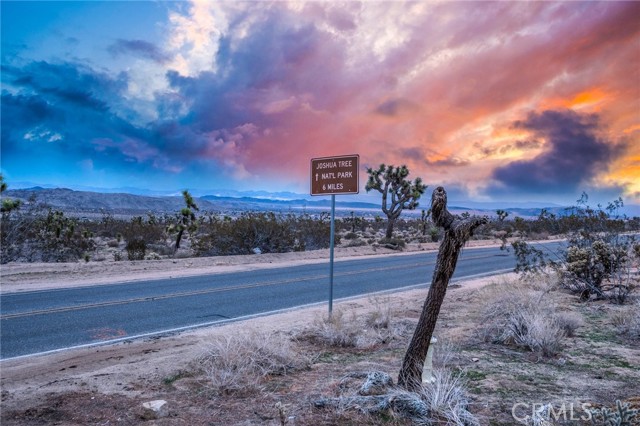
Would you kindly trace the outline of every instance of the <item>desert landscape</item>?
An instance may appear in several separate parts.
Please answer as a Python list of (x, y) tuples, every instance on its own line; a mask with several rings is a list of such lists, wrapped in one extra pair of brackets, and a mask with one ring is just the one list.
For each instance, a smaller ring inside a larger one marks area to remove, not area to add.
[[(638, 92), (640, 0), (483, 1), (391, 0), (372, 1), (236, 0), (42, 1), (1, 0), (0, 7), (0, 425), (4, 426), (331, 426), (640, 426), (640, 99)], [(329, 259), (335, 248), (336, 285)]]
[[(361, 372), (382, 371), (395, 379), (426, 294), (426, 288), (339, 301), (330, 322), (324, 305), (170, 335), (3, 361), (0, 365), (2, 385), (2, 425), (154, 424), (159, 425), (272, 425), (415, 424), (416, 419), (393, 412), (372, 414), (356, 403)], [(629, 403), (631, 408), (640, 406), (640, 349), (637, 318), (638, 305), (617, 306), (604, 301), (586, 304), (553, 283), (553, 277), (536, 276), (526, 281), (512, 274), (451, 284), (437, 324), (434, 365), (440, 393), (431, 405), (433, 424), (449, 424), (458, 416), (460, 424), (502, 425), (531, 424), (537, 410), (552, 408), (559, 417), (558, 424), (592, 424), (587, 409), (615, 408), (616, 400)], [(2, 292), (55, 287), (62, 272), (70, 278), (70, 285), (98, 285), (105, 282), (268, 267), (326, 261), (326, 249), (312, 252), (174, 260), (33, 265), (11, 263), (2, 269)], [(563, 328), (548, 349), (525, 347), (508, 339), (501, 341), (503, 324), (495, 312), (507, 313), (515, 306), (543, 317), (558, 316)], [(357, 247), (336, 249), (336, 259), (365, 255), (388, 256), (392, 250)], [(142, 404), (160, 400), (167, 402), (158, 413), (145, 408)], [(251, 368), (244, 364), (263, 357), (274, 365)], [(414, 245), (408, 251), (436, 248)]]

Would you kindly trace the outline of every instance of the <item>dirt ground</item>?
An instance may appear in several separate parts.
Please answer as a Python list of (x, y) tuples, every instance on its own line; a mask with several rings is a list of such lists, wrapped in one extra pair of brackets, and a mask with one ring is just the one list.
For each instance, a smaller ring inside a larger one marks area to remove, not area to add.
[[(0, 362), (1, 398), (0, 424), (8, 425), (281, 425), (346, 425), (409, 424), (401, 419), (363, 415), (356, 410), (317, 408), (315, 402), (319, 399), (338, 395), (344, 375), (357, 371), (382, 370), (395, 377), (428, 290), (419, 289), (382, 296), (353, 299), (335, 304), (334, 309), (357, 321), (383, 309), (389, 313), (394, 331), (390, 338), (354, 347), (332, 347), (305, 339), (305, 333), (326, 314), (326, 306), (308, 308), (157, 338), (150, 338)], [(617, 399), (640, 405), (640, 343), (625, 338), (616, 331), (612, 317), (627, 308), (600, 302), (580, 303), (576, 297), (561, 290), (548, 291), (548, 297), (565, 311), (575, 313), (583, 322), (573, 337), (564, 339), (561, 354), (545, 358), (521, 348), (489, 343), (477, 337), (484, 309), (494, 295), (511, 291), (515, 281), (513, 275), (460, 282), (450, 286), (442, 309), (436, 334), (441, 342), (450, 342), (455, 351), (451, 366), (465, 378), (470, 400), (469, 409), (483, 425), (514, 425), (514, 406), (525, 413), (535, 404), (551, 403), (556, 407), (575, 407), (575, 420), (566, 417), (563, 424), (592, 424), (581, 420), (580, 404), (612, 407)], [(327, 261), (326, 251), (276, 255), (237, 256), (221, 259), (182, 259), (157, 261), (24, 265), (9, 265), (2, 270), (2, 292), (8, 292), (57, 287), (62, 273), (74, 286), (160, 277)], [(228, 394), (215, 391), (198, 361), (206, 351), (208, 343), (221, 336), (237, 336), (249, 330), (280, 334), (290, 339), (297, 353), (311, 360), (307, 368), (259, 379), (258, 390)], [(169, 408), (167, 417), (149, 418), (142, 408), (142, 403), (165, 399)], [(336, 250), (337, 260), (360, 255), (388, 255), (386, 249), (356, 248)], [(427, 244), (410, 248), (406, 252), (428, 249)]]

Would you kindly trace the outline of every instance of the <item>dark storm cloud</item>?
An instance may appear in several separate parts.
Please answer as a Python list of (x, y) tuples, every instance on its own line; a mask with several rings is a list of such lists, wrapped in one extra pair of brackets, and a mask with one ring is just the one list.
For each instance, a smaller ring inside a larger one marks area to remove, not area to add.
[(497, 154), (501, 154), (503, 155), (516, 150), (521, 151), (526, 151), (540, 148), (542, 145), (541, 141), (533, 139), (529, 139), (527, 140), (521, 140), (513, 142), (513, 143), (490, 147), (484, 146), (479, 142), (474, 143), (474, 147), (485, 157), (493, 156)]
[[(433, 150), (420, 146), (412, 146), (414, 147), (402, 148), (397, 150), (398, 155), (402, 158), (406, 158), (409, 162), (423, 166), (438, 168), (462, 167), (468, 165), (470, 162), (451, 156), (445, 157)], [(430, 157), (434, 157), (439, 159), (430, 159)]]
[(123, 76), (115, 80), (78, 65), (66, 63), (56, 64), (43, 61), (29, 63), (25, 68), (6, 67), (2, 70), (8, 74), (3, 77), (3, 81), (25, 93), (38, 96), (55, 107), (63, 107), (59, 104), (65, 104), (69, 107), (86, 108), (101, 111), (108, 109), (107, 97), (116, 97), (126, 86), (126, 82)]
[(44, 100), (36, 97), (20, 95), (13, 95), (7, 92), (3, 92), (1, 98), (2, 108), (1, 121), (2, 151), (4, 152), (18, 146), (16, 145), (23, 138), (25, 133), (30, 129), (48, 122), (58, 115)]
[[(531, 131), (536, 138), (546, 140), (547, 148), (543, 153), (529, 160), (521, 160), (512, 162), (495, 170), (492, 176), (503, 186), (520, 191), (535, 193), (574, 193), (579, 191), (579, 186), (595, 177), (598, 173), (606, 171), (610, 163), (622, 154), (624, 147), (598, 138), (599, 123), (597, 115), (583, 115), (570, 110), (562, 110), (556, 111), (548, 110), (540, 113), (534, 112), (530, 113), (526, 120), (514, 122), (514, 127)], [(530, 145), (525, 142), (520, 142), (522, 146)]]
[(108, 77), (77, 64), (62, 63), (56, 64), (41, 61), (30, 63), (23, 67), (3, 67), (2, 81), (16, 93), (2, 91), (2, 154), (12, 159), (19, 151), (23, 157), (39, 158), (42, 153), (57, 149), (72, 166), (83, 158), (93, 158), (95, 164), (108, 165), (116, 170), (133, 161), (142, 167), (159, 164), (166, 168), (170, 162), (157, 158), (162, 156), (148, 141), (154, 141), (154, 130), (139, 126), (116, 114), (112, 105), (120, 101), (120, 95), (126, 87), (125, 76)]
[(108, 47), (108, 51), (115, 56), (122, 54), (130, 54), (150, 59), (158, 63), (166, 63), (170, 58), (165, 54), (154, 44), (143, 40), (128, 40), (118, 39), (115, 43)]
[(409, 101), (405, 99), (391, 99), (380, 104), (375, 110), (376, 113), (386, 116), (393, 117), (400, 115), (407, 112), (411, 112), (412, 110), (416, 109), (416, 105)]
[(436, 160), (425, 160), (425, 164), (428, 166), (435, 167), (451, 168), (452, 167), (462, 167), (466, 166), (470, 164), (469, 162), (455, 157), (449, 157), (444, 159)]

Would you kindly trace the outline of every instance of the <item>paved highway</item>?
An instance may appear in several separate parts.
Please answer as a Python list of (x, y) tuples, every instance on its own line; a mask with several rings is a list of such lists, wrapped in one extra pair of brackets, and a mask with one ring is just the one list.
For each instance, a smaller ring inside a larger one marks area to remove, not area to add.
[[(217, 323), (309, 304), (327, 302), (329, 293), (329, 261), (325, 263), (240, 272), (86, 287), (17, 293), (0, 295), (0, 358), (5, 359), (75, 347), (124, 340)], [(334, 299), (338, 299), (419, 285), (426, 286), (430, 283), (437, 253), (419, 253), (340, 261), (334, 263)], [(515, 264), (514, 256), (495, 248), (470, 248), (463, 251), (453, 279), (511, 270)]]

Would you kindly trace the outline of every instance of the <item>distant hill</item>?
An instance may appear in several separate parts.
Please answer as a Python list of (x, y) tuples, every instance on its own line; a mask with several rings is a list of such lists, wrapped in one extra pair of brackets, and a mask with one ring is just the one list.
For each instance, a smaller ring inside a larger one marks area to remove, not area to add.
[[(185, 206), (181, 195), (153, 196), (106, 192), (80, 191), (64, 188), (45, 188), (40, 185), (29, 188), (7, 190), (2, 196), (23, 200), (27, 204), (32, 198), (37, 202), (76, 216), (94, 217), (103, 213), (128, 216), (137, 215), (144, 215), (150, 212), (161, 215), (166, 213), (173, 214)], [(235, 213), (246, 211), (300, 212), (305, 211), (310, 213), (327, 212), (332, 202), (326, 197), (309, 199), (299, 194), (257, 192), (255, 196), (247, 196), (241, 192), (237, 194), (243, 196), (215, 195), (205, 195), (195, 199), (201, 211), (207, 211)], [(350, 197), (340, 197), (336, 202), (337, 215), (348, 215), (352, 211), (359, 215), (371, 216), (382, 215), (380, 204), (358, 201), (349, 201)], [(448, 210), (458, 214), (466, 212), (473, 215), (481, 215), (496, 216), (496, 205), (469, 202), (468, 206), (452, 205)], [(497, 207), (508, 212), (510, 218), (518, 217), (531, 218), (538, 216), (542, 208), (513, 203), (514, 207)], [(545, 208), (548, 212), (558, 215), (568, 214), (567, 208), (553, 205)], [(640, 206), (625, 206), (627, 216), (640, 216)], [(403, 213), (404, 217), (419, 215), (423, 205), (416, 210)]]
[[(26, 204), (32, 201), (39, 204), (43, 204), (76, 216), (92, 216), (103, 213), (109, 213), (119, 215), (143, 215), (149, 212), (156, 214), (175, 213), (185, 206), (182, 196), (149, 196), (124, 193), (106, 193), (87, 191), (77, 191), (65, 188), (50, 188), (34, 187), (22, 189), (8, 190), (2, 195), (10, 198), (22, 200)], [(209, 195), (201, 197), (196, 197), (196, 202), (201, 211), (241, 212), (246, 211), (274, 211), (285, 212), (291, 210), (299, 211), (305, 209), (310, 211), (325, 210), (330, 206), (330, 200), (307, 200), (303, 199), (287, 200), (246, 197), (233, 197)], [(379, 209), (378, 205), (359, 202), (336, 202), (337, 208), (356, 210)]]
[[(266, 198), (246, 197), (248, 196), (238, 197), (207, 195), (198, 198), (219, 204), (224, 203), (241, 203), (247, 205), (266, 206), (293, 207), (297, 208), (306, 207), (314, 208), (321, 207), (331, 207), (331, 201), (324, 199), (313, 200), (303, 199), (288, 199)], [(364, 209), (378, 209), (380, 205), (362, 202), (336, 201), (336, 206), (341, 208)]]
[[(86, 191), (76, 191), (64, 188), (51, 189), (39, 187), (25, 189), (8, 190), (3, 194), (10, 198), (21, 199), (25, 203), (32, 201), (69, 213), (73, 213), (77, 215), (107, 212), (112, 214), (137, 215), (153, 212), (159, 214), (176, 212), (185, 206), (181, 196), (161, 197), (155, 197), (136, 195), (124, 193), (102, 193)], [(213, 207), (207, 203), (201, 207), (205, 209)]]

